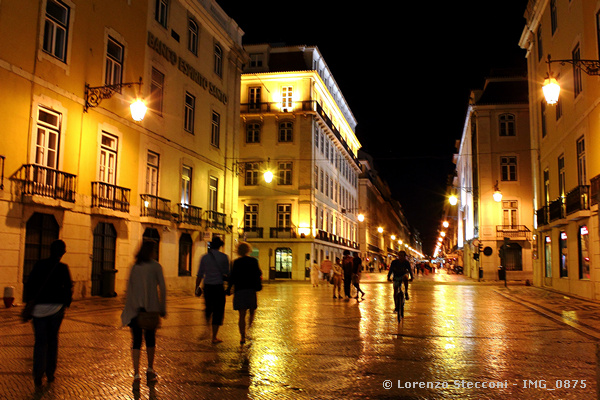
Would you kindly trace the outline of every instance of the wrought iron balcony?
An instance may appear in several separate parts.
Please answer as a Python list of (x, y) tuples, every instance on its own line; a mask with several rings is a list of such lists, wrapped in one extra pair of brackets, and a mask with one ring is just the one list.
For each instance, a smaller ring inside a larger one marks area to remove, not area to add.
[(544, 206), (536, 211), (536, 216), (537, 226), (544, 226), (548, 224), (549, 222), (549, 210), (548, 206)]
[(598, 196), (600, 192), (600, 175), (596, 175), (596, 176), (590, 179), (590, 200), (591, 204), (589, 205), (593, 205), (598, 204)]
[(123, 212), (129, 212), (130, 206), (130, 189), (125, 188), (101, 182), (92, 182), (92, 207), (101, 207)]
[(162, 198), (148, 194), (141, 194), (141, 216), (146, 217), (152, 217), (160, 219), (169, 220), (171, 219), (171, 209), (170, 200)]
[[(277, 113), (282, 112), (282, 102), (260, 102), (258, 103), (251, 103), (241, 104), (240, 110), (242, 114), (263, 113)], [(307, 101), (293, 102), (294, 107), (293, 108), (294, 110), (307, 111), (314, 111), (313, 105), (314, 101), (308, 100)]]
[(193, 225), (201, 225), (202, 219), (202, 208), (198, 207), (187, 204), (181, 203), (177, 204), (178, 208), (178, 223), (185, 223)]
[(497, 236), (495, 236), (499, 239), (503, 238), (520, 239), (527, 239), (527, 240), (531, 239), (531, 231), (527, 226), (523, 225), (496, 225)]
[(261, 227), (244, 227), (242, 228), (241, 229), (242, 233), (241, 233), (244, 237), (249, 238), (263, 238), (263, 228)]
[(590, 200), (589, 196), (590, 190), (590, 186), (586, 185), (581, 185), (570, 191), (566, 196), (565, 206), (566, 210), (566, 215), (568, 215), (578, 211), (589, 210), (590, 206)]
[(295, 238), (297, 237), (296, 232), (296, 228), (294, 227), (271, 227), (270, 230), (270, 238)]
[(213, 228), (223, 230), (225, 230), (227, 226), (226, 223), (226, 214), (220, 213), (216, 211), (210, 210), (205, 210), (206, 216), (205, 218), (206, 222), (206, 228)]
[(565, 218), (565, 208), (564, 199), (563, 197), (559, 197), (559, 198), (553, 201), (548, 205), (549, 211), (549, 222)]
[(43, 166), (32, 164), (25, 164), (17, 172), (16, 176), (21, 185), (21, 193), (25, 195), (37, 195), (74, 203), (75, 199), (76, 175), (71, 174)]

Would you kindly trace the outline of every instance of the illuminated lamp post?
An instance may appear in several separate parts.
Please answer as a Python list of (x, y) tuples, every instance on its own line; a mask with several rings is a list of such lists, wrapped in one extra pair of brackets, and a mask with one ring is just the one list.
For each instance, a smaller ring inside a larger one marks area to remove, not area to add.
[(122, 88), (126, 87), (130, 88), (134, 85), (139, 85), (139, 91), (135, 102), (130, 105), (131, 118), (138, 122), (142, 121), (148, 108), (140, 98), (139, 93), (141, 92), (142, 82), (141, 76), (138, 82), (119, 83), (117, 84), (94, 87), (89, 86), (89, 84), (85, 83), (84, 96), (84, 112), (87, 112), (89, 108), (98, 107), (102, 100), (111, 98), (116, 92), (121, 92)]
[(551, 105), (557, 103), (558, 101), (560, 90), (560, 86), (557, 81), (553, 76), (551, 69), (551, 63), (556, 62), (562, 65), (569, 64), (573, 65), (573, 68), (577, 68), (591, 76), (596, 76), (600, 75), (600, 60), (584, 60), (575, 58), (568, 60), (552, 60), (549, 54), (547, 58), (548, 67), (548, 71), (542, 90), (547, 103)]
[(494, 190), (493, 197), (494, 201), (499, 202), (502, 200), (502, 194), (498, 186), (498, 181), (496, 181), (496, 183), (494, 186)]

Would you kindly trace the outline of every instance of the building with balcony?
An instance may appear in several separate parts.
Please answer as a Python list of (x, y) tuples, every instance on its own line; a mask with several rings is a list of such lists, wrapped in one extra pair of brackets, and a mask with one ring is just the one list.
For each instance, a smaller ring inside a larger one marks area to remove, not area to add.
[[(600, 161), (593, 156), (600, 124), (599, 113), (600, 84), (597, 77), (600, 65), (600, 4), (588, 1), (540, 1), (530, 0), (525, 14), (526, 22), (519, 44), (527, 53), (528, 76), (530, 84), (531, 148), (536, 149), (534, 169), (534, 205), (536, 212), (535, 224), (539, 256), (535, 260), (535, 284), (565, 293), (596, 300), (600, 299), (599, 281), (600, 253), (599, 247), (598, 202), (600, 175)], [(551, 74), (562, 87), (557, 104), (547, 104), (542, 92), (542, 81)]]
[[(275, 46), (265, 44), (244, 46), (250, 58), (241, 79), (241, 111), (242, 133), (239, 144), (238, 172), (239, 180), (239, 208), (243, 213), (236, 226), (240, 236), (253, 245), (265, 277), (276, 278), (304, 279), (314, 259), (319, 263), (326, 257), (334, 261), (336, 257), (342, 257), (343, 250), (358, 251), (358, 177), (360, 170), (357, 154), (360, 144), (355, 135), (356, 121), (334, 78), (318, 48), (311, 46)], [(273, 171), (273, 179), (269, 184), (263, 180), (263, 173), (267, 170)]]
[[(134, 255), (143, 239), (156, 241), (169, 289), (193, 289), (192, 275), (211, 235), (222, 235), (229, 251), (237, 234), (237, 181), (230, 161), (237, 157), (236, 143), (239, 125), (239, 81), (246, 55), (241, 46), (242, 32), (213, 0), (181, 1), (152, 0), (131, 2), (112, 0), (94, 3), (77, 0), (25, 1), (0, 3), (0, 29), (3, 39), (0, 43), (0, 103), (6, 112), (4, 133), (0, 139), (4, 183), (0, 187), (0, 250), (4, 256), (0, 265), (0, 286), (15, 286), (17, 299), (35, 261), (49, 254), (49, 244), (58, 237), (67, 243), (67, 253), (62, 260), (69, 264), (75, 284), (75, 296), (108, 295), (124, 290)], [(143, 121), (135, 122), (129, 115), (129, 104), (137, 97), (145, 98), (148, 110)]]
[[(532, 258), (535, 252), (535, 243), (532, 236), (533, 224), (533, 199), (529, 123), (528, 89), (525, 71), (494, 71), (486, 81), (482, 90), (473, 90), (471, 94), (460, 145), (456, 157), (456, 174), (452, 191), (458, 196), (456, 230), (457, 247), (461, 250), (465, 275), (486, 280), (498, 279), (498, 266), (504, 267), (510, 280), (533, 280)], [(501, 198), (495, 198), (501, 192)]]

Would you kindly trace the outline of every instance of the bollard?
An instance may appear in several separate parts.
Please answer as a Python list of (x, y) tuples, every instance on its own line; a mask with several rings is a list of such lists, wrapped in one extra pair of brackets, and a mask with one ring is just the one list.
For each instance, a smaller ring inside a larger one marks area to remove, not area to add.
[(4, 303), (6, 308), (9, 308), (13, 306), (14, 298), (14, 287), (10, 286), (8, 286), (4, 288), (4, 298), (3, 296)]

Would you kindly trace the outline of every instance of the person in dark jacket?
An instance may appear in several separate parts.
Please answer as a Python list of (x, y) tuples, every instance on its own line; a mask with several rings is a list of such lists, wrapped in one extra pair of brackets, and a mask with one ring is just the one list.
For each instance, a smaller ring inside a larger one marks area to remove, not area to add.
[(32, 314), (35, 340), (33, 356), (33, 376), (36, 389), (40, 389), (42, 385), (42, 380), (45, 373), (48, 383), (54, 382), (57, 364), (58, 344), (58, 333), (64, 316), (65, 308), (70, 306), (72, 299), (72, 291), (73, 285), (69, 268), (66, 264), (59, 262), (66, 251), (66, 244), (61, 240), (57, 240), (51, 243), (49, 258), (40, 260), (35, 264), (24, 286), (24, 298), (26, 302), (32, 300), (36, 302)]
[(240, 257), (234, 260), (227, 290), (228, 296), (231, 292), (231, 287), (234, 286), (234, 291), (233, 308), (239, 312), (239, 319), (238, 324), (241, 337), (240, 342), (241, 344), (245, 343), (246, 335), (246, 312), (249, 312), (248, 330), (251, 327), (257, 307), (257, 290), (261, 285), (262, 273), (256, 258), (249, 256), (252, 248), (247, 242), (241, 242), (238, 246), (237, 252)]
[(350, 299), (351, 295), (351, 287), (353, 267), (353, 258), (348, 250), (344, 250), (343, 255), (342, 262), (342, 266), (344, 274), (344, 292), (347, 299)]

